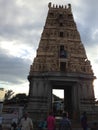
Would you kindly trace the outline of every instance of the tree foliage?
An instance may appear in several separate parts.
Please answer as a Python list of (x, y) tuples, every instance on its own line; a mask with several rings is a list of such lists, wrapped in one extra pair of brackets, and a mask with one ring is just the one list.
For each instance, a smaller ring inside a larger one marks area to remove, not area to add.
[(14, 94), (13, 90), (7, 90), (5, 93), (5, 100), (7, 100), (11, 99)]
[(22, 105), (22, 106), (26, 105), (26, 104), (28, 101), (28, 96), (24, 93), (19, 93), (13, 96), (7, 100), (5, 100), (5, 104), (15, 104)]
[(17, 102), (18, 103), (22, 102), (26, 102), (28, 100), (28, 96), (24, 93), (18, 93), (20, 94), (16, 94), (14, 97), (13, 96), (11, 100)]

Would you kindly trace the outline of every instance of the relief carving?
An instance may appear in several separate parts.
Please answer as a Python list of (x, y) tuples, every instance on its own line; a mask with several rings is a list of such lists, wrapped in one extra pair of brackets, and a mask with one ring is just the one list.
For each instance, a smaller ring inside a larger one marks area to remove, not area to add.
[[(68, 61), (69, 66), (68, 64), (67, 71), (70, 72), (76, 72), (89, 73), (93, 73), (92, 70), (89, 60), (86, 60), (87, 57), (85, 51), (83, 44), (81, 42), (80, 36), (76, 26), (76, 24), (73, 19), (73, 15), (68, 13), (67, 15), (64, 10), (59, 14), (58, 15), (57, 11), (50, 10), (48, 15), (46, 21), (42, 35), (40, 41), (37, 53), (37, 56), (34, 61), (33, 67), (31, 67), (32, 71), (43, 71), (44, 69), (44, 67), (49, 71), (59, 70), (60, 72), (60, 66), (57, 65), (60, 64), (56, 62), (57, 60), (60, 61), (59, 59), (60, 47), (62, 44), (64, 47), (64, 51), (65, 49), (68, 55), (67, 57), (66, 57)], [(52, 7), (50, 3), (49, 6), (49, 8), (58, 8), (60, 9), (62, 7), (58, 7), (56, 6)], [(62, 32), (62, 37), (60, 37), (60, 32)], [(60, 26), (60, 21), (63, 24), (61, 25)], [(65, 62), (65, 60), (62, 61)], [(63, 6), (62, 9), (64, 8)], [(63, 25), (63, 29), (62, 27)]]

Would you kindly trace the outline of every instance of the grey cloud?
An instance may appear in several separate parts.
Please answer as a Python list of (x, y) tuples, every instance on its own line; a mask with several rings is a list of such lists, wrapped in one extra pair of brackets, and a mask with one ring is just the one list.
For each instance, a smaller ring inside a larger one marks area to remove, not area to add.
[[(23, 5), (21, 6), (16, 2), (12, 0), (3, 0), (0, 5), (0, 23), (0, 39), (2, 39), (10, 41), (16, 40), (21, 41), (18, 43), (17, 41), (17, 44), (26, 44), (30, 46), (32, 45), (32, 48), (37, 48), (40, 37), (40, 33), (42, 29), (43, 24), (41, 18), (42, 20), (42, 14), (40, 14), (40, 12), (45, 13), (41, 11), (40, 10), (39, 5), (39, 1), (33, 1), (33, 2), (29, 0), (28, 2), (26, 1), (22, 1), (23, 3)], [(36, 6), (38, 8), (35, 8), (35, 4)], [(4, 12), (1, 11), (5, 10), (4, 11)], [(1, 15), (4, 14), (6, 15)]]
[(19, 84), (21, 82), (27, 79), (27, 74), (28, 76), (31, 62), (29, 59), (26, 59), (26, 60), (19, 57), (18, 59), (18, 57), (14, 57), (10, 55), (6, 55), (5, 53), (0, 53), (0, 80), (2, 81), (9, 82), (7, 81)]
[(98, 22), (97, 24), (98, 19), (97, 15), (98, 1), (96, 0), (93, 1), (89, 0), (84, 1), (86, 0), (80, 0), (78, 5), (76, 5), (73, 7), (73, 11), (76, 22), (77, 25), (81, 36), (82, 41), (86, 44), (90, 46), (91, 46), (97, 43), (97, 39), (94, 39), (93, 36), (95, 32), (96, 29), (98, 29)]
[(98, 64), (98, 57), (95, 61), (96, 64)]
[[(13, 41), (13, 40), (17, 41), (16, 44), (25, 44), (36, 50), (38, 46), (41, 35), (45, 22), (48, 10), (48, 3), (51, 1), (40, 0), (42, 1), (36, 0), (18, 0), (23, 4), (19, 5), (18, 1), (12, 0), (3, 0), (1, 1), (0, 2), (0, 41)], [(95, 33), (95, 30), (98, 29), (98, 25), (97, 21), (98, 21), (97, 13), (98, 5), (98, 1), (96, 0), (79, 0), (75, 1), (71, 0), (73, 13), (75, 20), (76, 23), (81, 36), (82, 42), (84, 43), (86, 47), (88, 46), (92, 46), (97, 43), (98, 39), (97, 37), (97, 33)], [(16, 57), (9, 55), (7, 51), (0, 49), (0, 80), (4, 81), (5, 82), (11, 82), (17, 84), (21, 83), (23, 80), (27, 80), (27, 76), (29, 72), (31, 61), (28, 59), (23, 59), (20, 57)], [(56, 4), (60, 3), (62, 5), (66, 5), (65, 0), (62, 1), (62, 4), (60, 0), (52, 0), (52, 4)], [(98, 63), (98, 59), (94, 62)], [(66, 2), (68, 1), (69, 4), (69, 1), (70, 0), (66, 0)]]

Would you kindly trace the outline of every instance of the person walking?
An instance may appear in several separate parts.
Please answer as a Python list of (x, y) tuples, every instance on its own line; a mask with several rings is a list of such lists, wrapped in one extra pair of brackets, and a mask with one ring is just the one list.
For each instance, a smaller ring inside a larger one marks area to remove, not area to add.
[(83, 129), (83, 130), (87, 130), (88, 129), (87, 116), (86, 112), (83, 112), (83, 113), (80, 120), (81, 120), (81, 125)]
[(16, 130), (17, 129), (18, 121), (18, 117), (16, 112), (12, 114), (15, 114), (13, 116), (15, 117), (12, 118), (11, 129), (12, 130)]
[(39, 119), (38, 126), (38, 130), (42, 130), (46, 129), (47, 125), (47, 123), (46, 119), (41, 119), (40, 121)]
[(63, 116), (60, 122), (59, 126), (59, 130), (72, 130), (71, 123), (70, 119), (68, 118), (68, 114), (69, 113), (65, 112), (64, 111)]
[(47, 118), (47, 126), (48, 130), (55, 130), (56, 126), (55, 122), (55, 118), (53, 114), (53, 112), (50, 112), (48, 117)]
[(0, 130), (2, 130), (2, 126), (3, 118), (0, 114)]
[(19, 127), (20, 125), (21, 129), (22, 130), (33, 130), (33, 123), (30, 117), (29, 117), (27, 112), (26, 112), (23, 117), (20, 121)]

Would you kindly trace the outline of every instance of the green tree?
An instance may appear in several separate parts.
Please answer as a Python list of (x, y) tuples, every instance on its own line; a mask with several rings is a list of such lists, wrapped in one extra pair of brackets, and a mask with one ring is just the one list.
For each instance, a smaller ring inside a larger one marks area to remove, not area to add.
[(13, 97), (11, 99), (12, 101), (16, 101), (15, 102), (20, 104), (21, 103), (26, 103), (28, 100), (28, 96), (24, 93), (19, 93), (17, 94)]
[[(8, 94), (6, 95), (10, 98), (8, 98), (3, 102), (6, 104), (17, 104), (22, 106), (26, 106), (28, 101), (28, 96), (24, 93), (19, 93), (13, 96), (11, 96), (14, 94), (13, 92), (12, 95), (10, 95), (12, 94)], [(10, 96), (8, 96), (8, 95), (9, 95)]]
[(11, 99), (14, 94), (13, 90), (7, 90), (5, 93), (5, 101)]

